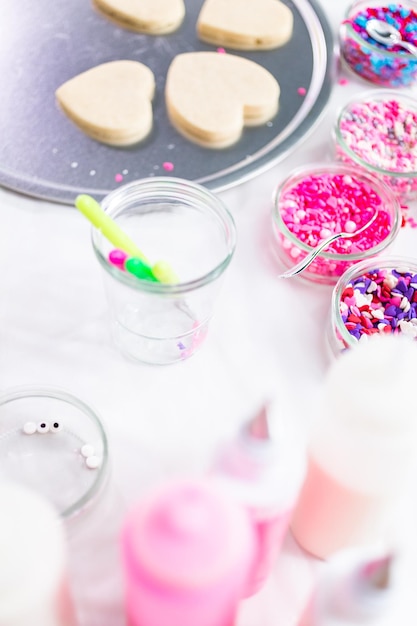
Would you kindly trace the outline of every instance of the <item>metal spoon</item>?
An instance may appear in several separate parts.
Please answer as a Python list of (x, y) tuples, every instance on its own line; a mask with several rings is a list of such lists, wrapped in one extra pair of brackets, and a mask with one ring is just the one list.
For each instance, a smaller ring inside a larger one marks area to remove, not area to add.
[(284, 279), (293, 277), (304, 271), (325, 248), (335, 241), (341, 238), (352, 238), (358, 235), (364, 231), (373, 223), (377, 216), (378, 212), (377, 210), (369, 221), (359, 229), (351, 233), (343, 232), (335, 234), (329, 237), (316, 247), (305, 257), (299, 263), (280, 275), (278, 275), (278, 278), (284, 278)]
[(388, 47), (391, 47), (397, 45), (402, 47), (412, 54), (417, 56), (417, 47), (410, 43), (402, 39), (401, 33), (392, 25), (383, 20), (375, 19), (367, 20), (366, 26), (366, 30), (369, 36), (376, 41), (383, 44)]

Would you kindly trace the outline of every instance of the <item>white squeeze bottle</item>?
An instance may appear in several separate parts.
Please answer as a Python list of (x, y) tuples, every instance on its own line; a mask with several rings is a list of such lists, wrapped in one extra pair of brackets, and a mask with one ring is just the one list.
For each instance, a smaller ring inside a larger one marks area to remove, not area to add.
[(382, 555), (372, 554), (368, 551), (353, 549), (349, 549), (339, 553), (323, 566), (315, 592), (298, 626), (400, 626), (398, 610), (400, 595), (398, 575), (398, 561), (390, 554)]
[(312, 430), (308, 450), (308, 464), (307, 475), (291, 523), (293, 535), (300, 545), (312, 555), (324, 559), (349, 546), (374, 544), (385, 540), (401, 520), (395, 518), (410, 484), (411, 472), (417, 457), (417, 421), (410, 394), (416, 384), (417, 362), (417, 342), (398, 336), (383, 336), (379, 335), (347, 351), (332, 365), (325, 381), (323, 402)]
[(224, 448), (214, 464), (213, 477), (228, 494), (248, 511), (256, 535), (257, 547), (254, 565), (245, 597), (249, 597), (259, 590), (269, 575), (282, 545), (305, 472), (305, 462), (304, 449), (296, 439), (295, 434), (283, 417), (277, 412), (278, 406), (266, 405), (243, 426), (234, 441)]
[(50, 504), (37, 494), (18, 485), (0, 481), (0, 626), (75, 626), (76, 622), (68, 588), (66, 574), (66, 545), (61, 521)]

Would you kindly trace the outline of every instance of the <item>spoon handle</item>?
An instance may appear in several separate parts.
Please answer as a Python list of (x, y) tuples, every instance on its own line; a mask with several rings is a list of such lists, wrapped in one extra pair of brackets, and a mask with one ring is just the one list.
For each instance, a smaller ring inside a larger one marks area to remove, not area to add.
[(401, 46), (415, 56), (417, 56), (417, 47), (414, 45), (406, 41), (402, 40), (396, 43)]
[(278, 275), (278, 278), (290, 278), (300, 273), (306, 269), (314, 260), (318, 256), (322, 250), (338, 239), (347, 236), (343, 233), (338, 233), (324, 240), (320, 245), (315, 248), (308, 254), (299, 263), (280, 275)]

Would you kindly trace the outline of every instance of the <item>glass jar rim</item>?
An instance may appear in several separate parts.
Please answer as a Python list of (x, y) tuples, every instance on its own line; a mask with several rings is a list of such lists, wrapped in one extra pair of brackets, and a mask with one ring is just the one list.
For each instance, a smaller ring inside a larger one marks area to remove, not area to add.
[(280, 197), (285, 187), (292, 182), (306, 175), (330, 172), (338, 173), (363, 179), (377, 191), (379, 195), (386, 196), (385, 201), (392, 204), (394, 216), (393, 215), (392, 227), (387, 237), (376, 246), (356, 253), (333, 253), (324, 251), (320, 253), (318, 258), (323, 258), (328, 260), (343, 261), (354, 261), (359, 258), (373, 257), (387, 247), (396, 237), (401, 227), (400, 208), (400, 204), (388, 186), (371, 174), (366, 172), (359, 172), (354, 168), (344, 164), (334, 163), (319, 163), (312, 165), (305, 165), (294, 170), (277, 186), (273, 193), (273, 218), (275, 223), (283, 235), (299, 248), (307, 252), (311, 252), (314, 248), (298, 239), (289, 229), (282, 218), (279, 208), (279, 203)]
[(98, 241), (101, 232), (93, 227), (91, 233), (91, 238), (94, 251), (102, 267), (114, 278), (120, 282), (132, 288), (157, 294), (175, 295), (185, 293), (199, 288), (211, 282), (220, 276), (228, 266), (234, 254), (236, 246), (236, 228), (234, 219), (222, 199), (200, 184), (188, 180), (172, 177), (160, 177), (143, 178), (133, 181), (114, 190), (104, 197), (101, 203), (103, 210), (112, 217), (111, 207), (119, 203), (124, 195), (133, 195), (136, 191), (151, 192), (162, 200), (168, 200), (178, 192), (178, 200), (182, 200), (180, 196), (186, 190), (193, 197), (205, 201), (223, 225), (226, 236), (228, 251), (224, 258), (211, 270), (198, 278), (189, 281), (171, 284), (151, 281), (139, 278), (121, 270), (109, 263), (102, 253)]
[(96, 412), (91, 407), (75, 396), (65, 390), (55, 386), (33, 385), (22, 385), (8, 388), (0, 393), (0, 407), (13, 402), (25, 399), (34, 398), (49, 398), (65, 402), (74, 406), (87, 416), (95, 425), (98, 429), (103, 446), (102, 458), (100, 466), (97, 470), (96, 479), (92, 485), (85, 494), (60, 513), (61, 518), (69, 521), (81, 514), (94, 500), (100, 493), (106, 482), (109, 472), (109, 460), (108, 439), (102, 423)]
[(350, 158), (354, 161), (374, 174), (397, 178), (408, 179), (413, 179), (417, 177), (417, 170), (406, 172), (400, 172), (393, 170), (388, 170), (369, 163), (357, 155), (346, 143), (340, 129), (340, 123), (342, 118), (354, 104), (358, 104), (372, 101), (385, 101), (391, 99), (405, 102), (413, 108), (417, 115), (417, 101), (413, 97), (406, 94), (398, 94), (395, 90), (385, 89), (377, 89), (375, 90), (368, 90), (353, 97), (338, 110), (334, 127), (335, 141), (339, 142)]
[(357, 345), (358, 341), (354, 339), (347, 329), (340, 314), (340, 301), (341, 295), (349, 282), (355, 277), (359, 277), (364, 273), (373, 268), (386, 269), (390, 268), (394, 269), (401, 266), (410, 268), (415, 267), (415, 273), (417, 273), (417, 259), (413, 259), (408, 257), (394, 256), (382, 256), (377, 258), (364, 260), (355, 264), (347, 269), (339, 278), (333, 290), (331, 300), (331, 309), (334, 317), (332, 321), (336, 322), (337, 328), (341, 335), (344, 342), (350, 347)]
[[(362, 46), (368, 50), (374, 52), (376, 51), (391, 59), (398, 58), (410, 58), (412, 61), (414, 56), (404, 50), (391, 52), (387, 49), (383, 48), (371, 43), (362, 37), (352, 26), (349, 20), (360, 11), (359, 6), (359, 2), (351, 4), (346, 11), (344, 19), (341, 24), (340, 28), (345, 27), (349, 32), (349, 36), (361, 43)], [(364, 7), (369, 7), (369, 3), (364, 0), (362, 3)], [(417, 5), (415, 11), (417, 16)], [(355, 8), (359, 10), (355, 12)], [(415, 58), (415, 59), (417, 63), (417, 58)]]

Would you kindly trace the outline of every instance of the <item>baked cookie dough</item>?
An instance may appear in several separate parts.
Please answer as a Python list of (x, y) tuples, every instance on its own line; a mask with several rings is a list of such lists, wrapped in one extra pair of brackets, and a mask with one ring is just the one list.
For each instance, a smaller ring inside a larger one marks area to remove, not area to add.
[(223, 148), (234, 144), (241, 136), (244, 126), (256, 126), (265, 123), (275, 115), (278, 109), (280, 90), (279, 84), (269, 71), (258, 64), (242, 57), (214, 52), (191, 52), (181, 54), (174, 58), (167, 73), (165, 98), (167, 111), (172, 125), (184, 136), (191, 141), (208, 148)]
[(264, 50), (273, 49), (284, 45), (290, 40), (293, 30), (293, 15), (290, 9), (278, 0), (206, 0), (200, 12), (197, 23), (197, 32), (200, 39), (209, 43), (239, 50)]
[(185, 14), (185, 8), (183, 0), (93, 0), (93, 4), (99, 12), (120, 26), (134, 31), (151, 35), (156, 35), (169, 33), (177, 29), (183, 21)]
[(127, 146), (137, 143), (146, 137), (152, 128), (153, 120), (152, 101), (155, 89), (155, 80), (152, 71), (146, 66), (136, 61), (126, 60), (119, 60), (97, 66), (72, 78), (59, 87), (55, 93), (58, 104), (67, 117), (86, 134), (97, 141), (114, 146)]

